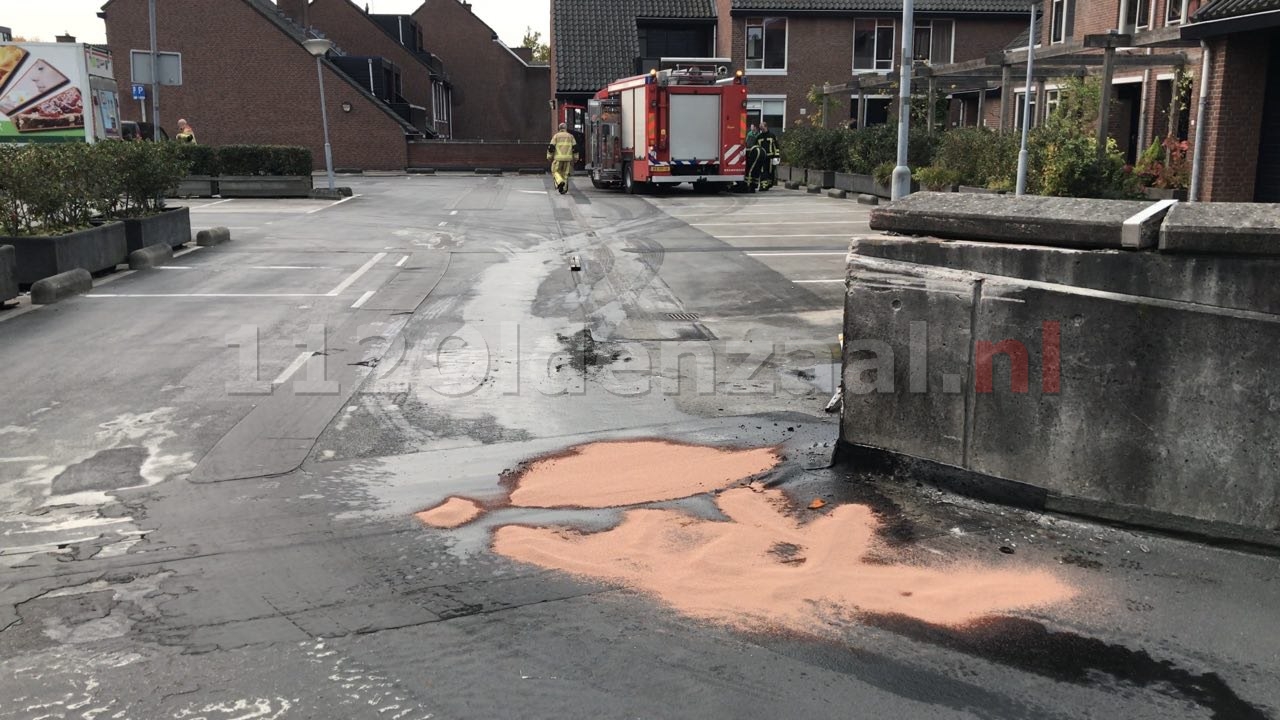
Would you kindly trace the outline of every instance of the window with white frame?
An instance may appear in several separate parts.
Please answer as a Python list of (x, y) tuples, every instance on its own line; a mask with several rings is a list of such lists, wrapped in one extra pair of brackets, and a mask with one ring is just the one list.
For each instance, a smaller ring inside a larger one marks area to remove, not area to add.
[(746, 67), (750, 70), (770, 70), (785, 71), (787, 66), (787, 18), (747, 18), (746, 23)]
[(915, 22), (913, 41), (913, 55), (915, 60), (935, 64), (947, 64), (952, 62), (953, 48), (954, 22), (950, 20), (923, 19)]
[[(1181, 0), (1168, 0), (1166, 8), (1166, 14), (1165, 25), (1174, 25), (1181, 24), (1184, 20), (1182, 16), (1182, 4)], [(1188, 14), (1194, 13), (1198, 8), (1200, 4), (1199, 0), (1191, 0), (1188, 4)]]
[(853, 68), (855, 72), (892, 71), (896, 36), (894, 20), (890, 19), (869, 19), (855, 21)]
[(1067, 30), (1069, 8), (1068, 7), (1068, 0), (1052, 0), (1051, 15), (1051, 19), (1050, 44), (1064, 43), (1069, 34)]
[(1150, 27), (1150, 0), (1130, 0), (1128, 4), (1128, 13), (1127, 22), (1123, 27), (1138, 29), (1146, 29)]
[(1046, 90), (1045, 97), (1045, 118), (1052, 114), (1058, 109), (1060, 102), (1060, 91), (1056, 89)]
[(1015, 129), (1020, 130), (1026, 120), (1026, 116), (1025, 111), (1029, 109), (1032, 120), (1032, 127), (1036, 126), (1034, 120), (1036, 116), (1036, 98), (1033, 92), (1031, 96), (1029, 108), (1024, 107), (1026, 99), (1027, 92), (1017, 92), (1015, 95)]
[(771, 130), (780, 130), (785, 128), (786, 106), (786, 97), (749, 97), (747, 103), (747, 111), (749, 124), (759, 125), (762, 121), (767, 123)]

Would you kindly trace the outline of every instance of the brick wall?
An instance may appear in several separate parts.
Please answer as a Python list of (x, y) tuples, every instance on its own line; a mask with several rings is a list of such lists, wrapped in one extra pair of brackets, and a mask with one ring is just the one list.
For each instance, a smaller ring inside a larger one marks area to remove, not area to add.
[[(806, 100), (810, 88), (828, 83), (844, 83), (852, 76), (854, 17), (826, 17), (820, 18), (790, 17), (788, 25), (788, 68), (785, 76), (747, 72), (749, 95), (785, 95), (787, 99), (787, 125), (792, 125), (797, 119), (811, 115), (821, 107)], [(957, 18), (955, 28), (954, 60), (958, 62), (982, 57), (1005, 46), (1024, 26), (1018, 19), (979, 19)], [(745, 67), (745, 16), (734, 16), (732, 30), (732, 55), (735, 67)], [(850, 104), (847, 98), (833, 98), (831, 126), (848, 121)], [(895, 19), (895, 66), (901, 54), (901, 32), (900, 13), (896, 16), (890, 13), (882, 17)], [(947, 90), (941, 83), (937, 89), (940, 94)], [(800, 115), (800, 108), (806, 109), (806, 115)], [(889, 94), (890, 89), (877, 94)]]
[(413, 15), (423, 30), (426, 49), (442, 59), (453, 86), (453, 136), (460, 139), (483, 139), (492, 142), (518, 140), (545, 142), (551, 135), (551, 115), (547, 112), (552, 94), (552, 82), (549, 66), (528, 66), (493, 37), (493, 30), (459, 0), (427, 0)]
[[(184, 86), (161, 88), (162, 126), (172, 134), (179, 116), (190, 120), (202, 145), (260, 143), (310, 146), (318, 168), (323, 166), (323, 141), (315, 60), (306, 50), (243, 0), (185, 0), (179, 3), (158, 3), (158, 44), (161, 51), (177, 51), (183, 53)], [(324, 74), (335, 166), (390, 170), (405, 168), (406, 148), (403, 127), (350, 84), (340, 71), (326, 66)], [(129, 50), (149, 47), (147, 0), (110, 0), (105, 7), (106, 30), (119, 87), (130, 87)], [(123, 119), (139, 120), (139, 103), (125, 100), (121, 105)], [(340, 109), (343, 102), (352, 104), (350, 114)]]
[(1212, 67), (1210, 81), (1210, 97), (1216, 100), (1207, 106), (1203, 168), (1202, 201), (1253, 202), (1256, 177), (1267, 64), (1270, 49), (1268, 36), (1264, 33), (1245, 33), (1215, 39), (1210, 43)]
[(311, 0), (308, 16), (310, 25), (318, 29), (350, 55), (383, 57), (398, 66), (401, 72), (403, 97), (412, 104), (427, 108), (428, 117), (432, 117), (432, 84), (429, 69), (410, 51), (389, 35), (350, 0)]
[(408, 144), (409, 167), (471, 170), (477, 168), (497, 168), (513, 170), (527, 168), (540, 168), (547, 167), (545, 143), (502, 143), (451, 141), (415, 141)]

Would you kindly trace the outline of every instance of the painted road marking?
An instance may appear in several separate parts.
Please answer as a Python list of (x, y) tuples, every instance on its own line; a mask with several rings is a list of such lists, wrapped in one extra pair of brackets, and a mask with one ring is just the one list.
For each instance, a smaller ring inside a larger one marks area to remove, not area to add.
[(327, 269), (323, 266), (251, 266), (246, 269), (267, 270), (304, 270)]
[(403, 267), (404, 265), (410, 257), (409, 255), (405, 255), (398, 260), (395, 265), (397, 267)]
[(371, 290), (365, 292), (356, 302), (351, 305), (351, 309), (357, 309), (362, 307), (375, 293), (375, 291)]
[(452, 216), (454, 216), (458, 214), (458, 211), (456, 210), (452, 210), (449, 214)]
[(157, 266), (153, 269), (164, 270), (193, 270), (195, 267), (189, 266), (160, 265), (162, 266)]
[(777, 239), (784, 238), (838, 238), (851, 237), (846, 233), (844, 234), (778, 234), (756, 235), (720, 235), (714, 236), (718, 239), (750, 239), (773, 238)]
[(327, 294), (329, 296), (337, 296), (348, 288), (361, 277), (370, 270), (373, 266), (386, 257), (387, 252), (378, 253), (350, 276)]
[[(804, 225), (840, 225), (861, 224), (866, 221), (861, 220), (849, 220), (845, 221), (786, 221), (787, 226)], [(691, 227), (737, 226), (744, 224), (739, 222), (720, 222), (718, 223), (702, 223), (690, 224)]]
[(25, 463), (30, 462), (42, 462), (48, 460), (47, 456), (27, 456), (23, 457), (0, 457), (0, 463), (17, 463), (21, 462)]
[(816, 280), (795, 280), (792, 282), (799, 284), (811, 284), (834, 283), (845, 283), (846, 279), (820, 279)]
[(674, 212), (667, 212), (673, 217), (695, 217), (699, 216), (714, 217), (763, 216), (776, 215), (780, 216), (791, 215), (848, 215), (859, 211), (853, 209), (831, 210), (816, 210), (772, 211), (755, 212), (737, 211), (727, 207), (720, 209), (724, 212), (715, 212), (709, 211), (678, 213)]
[(278, 386), (283, 384), (295, 373), (304, 366), (313, 355), (313, 351), (304, 351), (287, 367), (284, 369), (276, 379), (272, 381), (272, 386)]
[(108, 293), (91, 293), (84, 296), (90, 298), (303, 298), (332, 297), (332, 294), (310, 294), (304, 293), (282, 294), (223, 293), (166, 293), (157, 294), (135, 293), (116, 294)]
[(356, 194), (333, 203), (329, 205), (308, 211), (306, 214), (314, 214), (339, 205), (363, 196), (359, 194)]
[(804, 256), (838, 256), (843, 257), (847, 256), (848, 252), (748, 252), (744, 254), (753, 257), (781, 257)]
[(231, 202), (231, 199), (224, 199), (204, 204), (192, 206), (188, 206), (189, 210), (196, 210), (226, 203)]
[(439, 223), (438, 222), (438, 227), (443, 227), (447, 225), (448, 223), (447, 221), (443, 221)]
[(203, 249), (203, 246), (199, 246), (197, 245), (178, 252), (173, 253), (175, 258), (184, 256), (197, 251)]

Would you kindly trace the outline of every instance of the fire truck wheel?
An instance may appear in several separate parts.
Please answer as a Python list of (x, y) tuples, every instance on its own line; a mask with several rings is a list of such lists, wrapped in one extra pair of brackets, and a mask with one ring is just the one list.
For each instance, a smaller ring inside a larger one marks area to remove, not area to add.
[(637, 193), (638, 189), (633, 178), (632, 169), (632, 165), (628, 164), (624, 166), (623, 188), (626, 194), (633, 195)]

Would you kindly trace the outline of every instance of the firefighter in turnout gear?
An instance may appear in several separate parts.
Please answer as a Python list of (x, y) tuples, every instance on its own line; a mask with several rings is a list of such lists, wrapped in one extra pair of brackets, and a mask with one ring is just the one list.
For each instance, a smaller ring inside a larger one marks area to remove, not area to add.
[(749, 142), (747, 153), (746, 183), (748, 192), (756, 192), (762, 189), (761, 185), (764, 178), (765, 166), (768, 160), (765, 150), (759, 141), (758, 135)]
[(568, 181), (572, 171), (573, 164), (578, 156), (576, 139), (567, 130), (567, 124), (561, 123), (556, 134), (552, 137), (547, 150), (547, 160), (551, 162), (551, 171), (557, 191), (562, 195), (568, 192)]
[(776, 166), (780, 161), (780, 147), (776, 136), (771, 132), (767, 123), (762, 122), (759, 127), (759, 133), (757, 137), (757, 144), (763, 151), (765, 158), (759, 182), (759, 190), (769, 190), (776, 183)]

